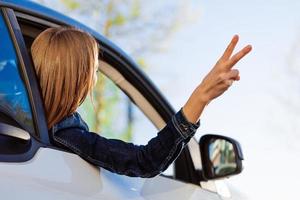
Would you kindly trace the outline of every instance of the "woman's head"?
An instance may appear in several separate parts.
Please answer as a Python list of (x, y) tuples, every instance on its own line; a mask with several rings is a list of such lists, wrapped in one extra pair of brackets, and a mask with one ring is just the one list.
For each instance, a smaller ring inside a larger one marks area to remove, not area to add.
[(42, 32), (34, 41), (31, 48), (31, 53), (35, 68), (39, 81), (44, 102), (47, 118), (48, 128), (50, 128), (56, 123), (66, 116), (72, 114), (83, 101), (92, 88), (96, 80), (95, 72), (98, 66), (98, 46), (96, 41), (92, 36), (87, 33), (77, 29), (69, 27), (60, 27), (56, 28), (49, 28)]

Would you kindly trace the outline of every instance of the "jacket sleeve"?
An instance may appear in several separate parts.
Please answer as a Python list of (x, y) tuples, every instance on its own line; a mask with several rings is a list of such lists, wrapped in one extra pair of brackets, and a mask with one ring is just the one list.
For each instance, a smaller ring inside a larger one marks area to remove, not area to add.
[(194, 124), (188, 122), (181, 110), (175, 114), (163, 129), (158, 132), (157, 136), (153, 138), (145, 145), (136, 145), (115, 139), (108, 139), (92, 132), (77, 128), (69, 128), (58, 131), (53, 136), (54, 142), (58, 145), (63, 145), (89, 162), (104, 168), (112, 172), (124, 175), (136, 177), (152, 177), (157, 175), (164, 171), (179, 155), (185, 145), (195, 133), (200, 123)]

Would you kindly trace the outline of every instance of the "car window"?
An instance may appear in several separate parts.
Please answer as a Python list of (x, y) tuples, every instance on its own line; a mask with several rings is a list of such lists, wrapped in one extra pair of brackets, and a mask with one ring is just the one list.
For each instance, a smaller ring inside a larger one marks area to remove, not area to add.
[(35, 132), (34, 131), (31, 108), (29, 102), (28, 95), (23, 81), (20, 74), (19, 65), (15, 50), (7, 27), (5, 23), (2, 15), (0, 15), (0, 36), (1, 40), (0, 63), (0, 116), (1, 122), (9, 123), (11, 125), (17, 126), (31, 133)]
[[(116, 86), (114, 82), (101, 73), (98, 74), (98, 82), (92, 96), (88, 96), (84, 103), (77, 109), (88, 125), (90, 130), (108, 138), (120, 139), (124, 141), (131, 142), (138, 144), (147, 144), (148, 141), (157, 134), (158, 130), (149, 119), (145, 115), (118, 86)], [(36, 22), (34, 27), (31, 23), (21, 18), (18, 18), (25, 42), (29, 50), (33, 40), (45, 27), (40, 27)]]

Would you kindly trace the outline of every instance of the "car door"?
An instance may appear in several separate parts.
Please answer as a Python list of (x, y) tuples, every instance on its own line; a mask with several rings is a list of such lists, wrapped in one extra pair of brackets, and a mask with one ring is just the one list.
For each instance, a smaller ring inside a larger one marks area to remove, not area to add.
[[(174, 198), (195, 199), (218, 199), (217, 195), (205, 191), (196, 185), (188, 184), (160, 176), (150, 179), (132, 178), (113, 174), (103, 169), (95, 167), (84, 161), (76, 155), (53, 147), (49, 142), (44, 113), (36, 79), (27, 50), (34, 36), (47, 27), (52, 26), (58, 26), (62, 24), (38, 17), (25, 12), (15, 11), (8, 8), (1, 8), (1, 33), (7, 42), (4, 52), (10, 52), (12, 57), (2, 59), (13, 61), (5, 63), (14, 63), (14, 72), (8, 75), (6, 71), (12, 67), (6, 64), (0, 72), (2, 85), (10, 85), (9, 81), (5, 82), (5, 76), (15, 77), (15, 82), (11, 88), (13, 97), (7, 97), (10, 110), (20, 110), (28, 115), (20, 119), (18, 114), (0, 112), (6, 118), (1, 116), (2, 130), (1, 136), (4, 135), (0, 142), (7, 146), (0, 154), (0, 169), (1, 177), (0, 185), (2, 195), (10, 199), (30, 198), (63, 199), (92, 199), (96, 198), (117, 199), (141, 199), (145, 198), (156, 199)], [(168, 117), (172, 114), (172, 108), (162, 109), (169, 106), (162, 97), (155, 100), (155, 88), (149, 88), (149, 80), (145, 79), (140, 72), (133, 76), (137, 72), (132, 69), (129, 63), (128, 68), (123, 68), (131, 60), (121, 56), (113, 57), (108, 53), (113, 51), (115, 47), (108, 44), (100, 43), (107, 52), (102, 71), (114, 81), (118, 78), (123, 77), (123, 81), (117, 84), (135, 103), (140, 106), (141, 110), (153, 123), (157, 127), (163, 126)], [(3, 89), (1, 97), (9, 93), (10, 89)], [(15, 102), (22, 102), (20, 106), (15, 106)], [(22, 101), (16, 100), (19, 96), (24, 99)], [(21, 146), (20, 150), (16, 151), (16, 146)], [(122, 70), (117, 70), (119, 65)], [(21, 140), (20, 145), (16, 140)], [(121, 71), (126, 69), (130, 71)]]

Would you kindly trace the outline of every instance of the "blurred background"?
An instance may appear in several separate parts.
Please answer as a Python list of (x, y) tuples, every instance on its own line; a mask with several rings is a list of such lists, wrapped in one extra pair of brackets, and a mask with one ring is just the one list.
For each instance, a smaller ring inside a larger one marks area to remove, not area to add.
[[(239, 175), (226, 180), (233, 193), (237, 193), (245, 199), (297, 199), (300, 174), (300, 32), (300, 1), (294, 0), (285, 1), (279, 0), (260, 1), (256, 0), (248, 1), (229, 0), (225, 2), (218, 0), (203, 1), (199, 0), (150, 0), (34, 0), (37, 2), (57, 10), (86, 24), (107, 37), (120, 47), (134, 59), (173, 105), (176, 110), (180, 109), (194, 89), (201, 81), (218, 59), (234, 34), (240, 34), (240, 41), (236, 49), (237, 50), (248, 44), (253, 45), (253, 51), (235, 66), (240, 70), (241, 81), (237, 82), (223, 95), (209, 104), (201, 118), (201, 126), (196, 135), (197, 140), (204, 134), (210, 133), (221, 134), (235, 138), (241, 143), (245, 156), (244, 171)], [(102, 75), (99, 79), (94, 95), (94, 109), (88, 99), (80, 109), (83, 116), (89, 122), (91, 129), (108, 137), (118, 138), (144, 145), (157, 131), (147, 120), (140, 111), (131, 104), (124, 94)]]

